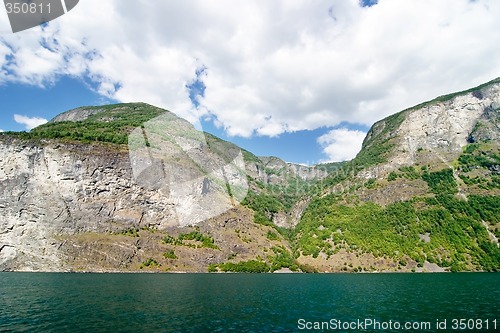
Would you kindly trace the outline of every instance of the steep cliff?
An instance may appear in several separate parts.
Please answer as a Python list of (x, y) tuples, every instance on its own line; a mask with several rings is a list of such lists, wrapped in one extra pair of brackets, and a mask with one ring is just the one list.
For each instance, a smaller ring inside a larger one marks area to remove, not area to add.
[(500, 78), (479, 87), (438, 98), (393, 115), (374, 124), (365, 139), (363, 148), (354, 160), (344, 163), (309, 167), (291, 164), (274, 157), (258, 157), (210, 134), (197, 131), (190, 123), (165, 110), (141, 103), (76, 108), (27, 133), (0, 133), (0, 270), (85, 271), (234, 271), (259, 272), (286, 269), (308, 271), (500, 271), (500, 155), (499, 150), (500, 116)]
[(363, 145), (363, 150), (360, 157), (367, 155), (382, 147), (386, 148), (384, 161), (380, 160), (377, 167), (385, 166), (387, 170), (393, 169), (405, 165), (432, 163), (449, 163), (460, 155), (464, 146), (475, 141), (485, 141), (494, 142), (498, 141), (499, 129), (498, 111), (500, 107), (500, 78), (483, 85), (463, 92), (443, 96), (393, 115), (374, 124), (365, 138)]
[[(253, 223), (253, 213), (239, 204), (247, 194), (249, 187), (256, 188), (256, 182), (268, 185), (284, 185), (291, 179), (306, 180), (316, 175), (309, 168), (292, 165), (274, 158), (258, 158), (247, 152), (243, 152), (234, 145), (198, 131), (189, 123), (167, 111), (141, 103), (96, 107), (82, 107), (59, 115), (49, 123), (27, 133), (9, 133), (0, 136), (0, 270), (120, 270), (159, 269), (161, 265), (140, 266), (155, 256), (155, 262), (163, 261), (162, 269), (194, 271), (206, 271), (209, 264), (223, 261), (230, 256), (238, 256), (238, 260), (270, 256), (272, 246), (281, 245), (287, 252), (289, 245), (270, 227)], [(193, 239), (176, 240), (173, 245), (164, 240), (187, 234), (198, 232)], [(169, 252), (176, 249), (178, 259), (164, 258), (160, 254)], [(215, 241), (212, 247), (202, 246), (205, 239)]]
[(497, 79), (476, 88), (438, 98), (393, 115), (374, 124), (365, 138), (361, 152), (341, 170), (330, 175), (325, 181), (327, 185), (311, 202), (295, 232), (298, 260), (327, 271), (420, 270), (500, 270), (500, 251), (497, 243), (500, 232), (500, 156), (499, 152), (500, 116), (500, 80)]

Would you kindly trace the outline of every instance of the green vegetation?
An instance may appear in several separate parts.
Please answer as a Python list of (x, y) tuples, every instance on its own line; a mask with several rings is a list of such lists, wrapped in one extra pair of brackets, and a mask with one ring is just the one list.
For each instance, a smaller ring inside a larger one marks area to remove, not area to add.
[[(291, 253), (284, 246), (274, 246), (272, 248), (273, 254), (268, 256), (267, 262), (261, 259), (257, 260), (240, 261), (236, 263), (230, 262), (209, 265), (208, 272), (215, 272), (220, 271), (225, 272), (234, 272), (257, 273), (273, 272), (282, 268), (288, 268), (293, 271), (299, 270), (299, 267), (296, 263)], [(234, 259), (236, 256), (231, 255), (228, 260)]]
[[(500, 168), (500, 157), (497, 146), (487, 143), (474, 143), (466, 146), (463, 152), (458, 159), (458, 169), (460, 172), (459, 176), (465, 184), (471, 186), (476, 185), (479, 189), (487, 190), (500, 189), (500, 174), (498, 171)], [(480, 170), (480, 173), (474, 173), (475, 170)]]
[(295, 261), (295, 259), (289, 251), (282, 246), (276, 246), (271, 248), (274, 254), (268, 257), (268, 260), (270, 260), (270, 270), (273, 272), (282, 268), (288, 268), (293, 271), (297, 271), (299, 268)]
[(177, 255), (175, 254), (174, 250), (169, 250), (171, 251), (165, 252), (163, 253), (163, 257), (167, 259), (178, 259)]
[(270, 271), (269, 265), (263, 261), (257, 260), (251, 260), (247, 261), (244, 261), (236, 263), (229, 262), (218, 264), (213, 264), (209, 265), (208, 272), (216, 272), (219, 270), (223, 272), (232, 272), (255, 273), (265, 273)]
[(138, 231), (139, 233), (140, 229), (138, 228), (129, 228), (131, 229), (127, 229), (120, 232), (117, 234), (121, 234), (126, 236), (135, 237), (139, 237)]
[(131, 228), (123, 230), (119, 232), (112, 232), (112, 234), (117, 235), (123, 235), (131, 237), (140, 237), (139, 231), (140, 233), (141, 229), (142, 231), (146, 231), (151, 233), (155, 233), (157, 231), (156, 228), (146, 227), (140, 227), (142, 228), (134, 227), (136, 228)]
[(264, 194), (266, 193), (259, 194), (253, 191), (249, 191), (242, 204), (250, 208), (254, 211), (254, 221), (259, 224), (266, 225), (273, 225), (272, 220), (273, 216), (281, 211), (285, 211), (284, 205), (275, 197), (269, 194)]
[[(455, 169), (448, 168), (436, 171), (433, 167), (404, 166), (389, 173), (387, 178), (394, 192), (407, 181), (424, 180), (428, 185), (429, 193), (406, 201), (395, 202), (384, 206), (368, 201), (359, 192), (371, 195), (386, 185), (385, 180), (370, 179), (365, 181), (355, 177), (360, 171), (387, 161), (398, 142), (397, 131), (409, 111), (436, 102), (442, 102), (471, 91), (478, 99), (482, 97), (478, 87), (464, 92), (446, 95), (393, 115), (373, 125), (363, 143), (363, 149), (352, 161), (323, 165), (330, 175), (322, 181), (306, 181), (286, 174), (286, 170), (266, 167), (268, 159), (260, 159), (248, 151), (242, 150), (245, 161), (258, 164), (259, 170), (282, 178), (279, 184), (270, 184), (248, 177), (250, 189), (242, 203), (254, 212), (254, 222), (275, 228), (264, 233), (271, 247), (265, 250), (267, 257), (263, 259), (233, 262), (237, 253), (229, 254), (225, 263), (209, 265), (209, 271), (262, 273), (287, 268), (292, 270), (315, 271), (312, 267), (299, 266), (296, 259), (301, 255), (328, 258), (342, 250), (355, 254), (371, 253), (376, 257), (389, 259), (399, 266), (422, 266), (426, 260), (453, 271), (472, 270), (500, 271), (500, 249), (492, 242), (483, 221), (496, 236), (500, 238), (500, 196), (476, 196), (468, 192), (469, 186), (475, 190), (471, 193), (485, 193), (477, 190), (500, 190), (500, 156), (496, 142), (468, 144), (458, 159), (453, 162)], [(29, 132), (4, 134), (26, 139), (52, 139), (83, 142), (103, 142), (115, 145), (126, 145), (131, 131), (167, 111), (140, 103), (83, 108), (99, 112), (82, 121), (49, 123), (38, 127)], [(165, 234), (163, 241), (167, 245), (220, 250), (212, 237), (204, 234), (197, 227), (175, 236)], [(301, 199), (312, 200), (302, 215), (300, 223), (292, 230), (277, 227), (271, 222), (279, 214), (288, 214)], [(227, 162), (231, 162), (239, 149), (234, 145), (205, 132), (206, 143)], [(144, 234), (140, 228), (132, 228), (116, 233), (134, 238)], [(141, 263), (140, 269), (161, 266), (153, 257)], [(174, 260), (178, 258), (173, 248), (163, 253), (165, 259)], [(459, 186), (464, 187), (462, 181), (466, 186), (460, 191), (467, 194), (467, 200), (457, 198)], [(281, 245), (282, 237), (290, 242), (291, 250)], [(333, 193), (332, 188), (338, 184), (341, 194)], [(425, 157), (426, 151), (418, 147), (419, 155)], [(350, 267), (355, 271), (362, 271), (364, 267)], [(246, 242), (251, 242), (250, 238), (240, 238)], [(474, 131), (483, 125), (478, 123)]]
[[(448, 194), (442, 194), (432, 198), (426, 198), (394, 203), (384, 207), (369, 202), (352, 206), (341, 205), (339, 196), (331, 195), (313, 201), (306, 211), (295, 232), (299, 250), (305, 255), (318, 256), (320, 252), (330, 255), (343, 248), (351, 252), (367, 252), (379, 257), (386, 257), (399, 261), (409, 257), (420, 265), (426, 260), (454, 270), (468, 270), (471, 266), (481, 270), (500, 271), (500, 249), (489, 240), (487, 231), (481, 223), (482, 219), (493, 225), (500, 219), (500, 197), (488, 197), (470, 196), (468, 202), (460, 200)], [(447, 183), (448, 175), (447, 171), (429, 177), (434, 189), (442, 187), (448, 191), (450, 186), (442, 186)], [(430, 242), (426, 243), (419, 236), (427, 233), (430, 234)]]
[[(426, 182), (433, 196), (415, 197), (411, 200), (393, 203), (385, 207), (369, 202), (360, 202), (356, 194), (364, 188), (375, 189), (384, 184), (373, 179), (363, 182), (353, 182), (357, 173), (366, 168), (386, 161), (396, 143), (397, 129), (405, 118), (406, 110), (374, 124), (363, 144), (364, 148), (355, 159), (332, 168), (328, 177), (321, 182), (299, 185), (308, 190), (297, 195), (287, 195), (292, 186), (273, 186), (257, 183), (258, 191), (251, 191), (244, 203), (255, 211), (255, 222), (272, 226), (272, 219), (278, 212), (287, 212), (303, 195), (314, 198), (304, 213), (297, 228), (286, 233), (281, 232), (290, 243), (293, 249), (292, 254), (272, 248), (274, 254), (267, 257), (271, 272), (282, 267), (296, 267), (295, 259), (301, 255), (310, 255), (315, 258), (322, 254), (328, 258), (342, 249), (354, 254), (373, 253), (376, 257), (389, 259), (403, 267), (415, 265), (421, 267), (425, 261), (435, 263), (452, 271), (473, 270), (500, 271), (500, 249), (490, 241), (488, 232), (481, 222), (486, 220), (491, 231), (499, 238), (500, 234), (498, 218), (500, 211), (499, 196), (474, 196), (464, 188), (468, 201), (455, 197), (459, 188), (457, 182), (459, 176), (466, 185), (474, 185), (481, 189), (488, 190), (500, 188), (500, 176), (497, 172), (500, 159), (495, 143), (476, 143), (466, 146), (462, 155), (454, 164), (456, 171), (450, 168), (437, 170), (430, 166), (404, 166), (388, 174), (387, 181), (415, 181), (421, 179)], [(338, 183), (341, 194), (325, 195)], [(459, 94), (437, 98), (438, 102), (450, 99)], [(469, 91), (479, 95), (479, 89), (475, 88)], [(467, 173), (480, 168), (482, 173)], [(425, 154), (424, 148), (418, 148), (419, 153)], [(274, 238), (267, 234), (268, 239)]]
[(145, 267), (157, 267), (161, 266), (158, 262), (158, 261), (153, 258), (149, 258), (141, 264), (140, 269), (143, 269)]
[(376, 179), (372, 178), (370, 179), (364, 184), (366, 188), (370, 189), (374, 189), (376, 186)]
[(179, 235), (178, 239), (182, 244), (186, 240), (191, 240), (196, 241), (201, 243), (201, 247), (216, 249), (220, 249), (215, 245), (214, 240), (212, 237), (206, 236), (201, 233), (197, 230), (196, 230), (186, 234), (181, 234)]
[(475, 143), (467, 145), (458, 160), (461, 171), (467, 172), (475, 168), (483, 168), (487, 169), (491, 168), (496, 165), (500, 165), (500, 155), (496, 153), (490, 149), (488, 149), (488, 145), (484, 144)]
[(360, 170), (364, 168), (386, 162), (388, 154), (391, 152), (395, 145), (392, 141), (392, 138), (382, 138), (382, 136), (387, 133), (384, 132), (379, 134), (376, 139), (372, 139), (366, 149), (361, 150), (355, 158), (350, 163), (356, 170)]
[(396, 180), (399, 176), (396, 172), (393, 171), (389, 173), (388, 176), (388, 181), (392, 181)]
[(167, 235), (163, 237), (163, 241), (165, 244), (174, 245), (185, 245), (179, 239), (170, 235)]
[(394, 139), (396, 129), (399, 127), (404, 120), (406, 115), (405, 112), (399, 112), (380, 121), (373, 125), (363, 143), (363, 148), (353, 160), (349, 163), (351, 168), (358, 170), (385, 162), (389, 154), (395, 146)]
[(87, 143), (94, 142), (104, 142), (121, 145), (128, 143), (128, 136), (134, 128), (141, 126), (145, 122), (158, 116), (167, 111), (142, 103), (131, 103), (129, 104), (119, 104), (94, 107), (86, 107), (81, 109), (92, 110), (103, 110), (82, 121), (68, 121), (44, 124), (28, 132), (10, 132), (7, 134), (24, 139), (58, 139), (72, 141), (79, 141)]
[(445, 169), (435, 172), (425, 172), (422, 176), (423, 180), (425, 180), (432, 191), (436, 194), (454, 194), (458, 191), (457, 184), (453, 175), (453, 169)]
[[(379, 147), (374, 150), (371, 158), (369, 152), (360, 153), (353, 161), (346, 163), (344, 169), (330, 176), (325, 182), (327, 189), (337, 184), (351, 184), (340, 188), (347, 189), (326, 196), (326, 189), (322, 195), (316, 195), (304, 213), (300, 223), (293, 232), (292, 241), (296, 243), (295, 256), (304, 255), (316, 258), (321, 254), (328, 258), (342, 249), (353, 254), (373, 253), (376, 257), (390, 259), (401, 266), (416, 265), (422, 267), (425, 261), (435, 263), (452, 271), (475, 270), (500, 271), (500, 249), (491, 241), (487, 230), (481, 222), (485, 221), (490, 229), (498, 238), (500, 234), (500, 197), (468, 194), (468, 200), (458, 199), (455, 195), (458, 191), (456, 176), (460, 177), (466, 185), (477, 185), (480, 189), (490, 190), (500, 188), (500, 177), (498, 170), (500, 159), (497, 146), (492, 143), (475, 143), (467, 146), (456, 163), (457, 171), (450, 168), (431, 172), (428, 167), (404, 166), (388, 174), (387, 180), (391, 182), (398, 179), (413, 180), (423, 179), (435, 197), (415, 197), (408, 201), (396, 202), (383, 207), (372, 202), (361, 202), (356, 195), (362, 183), (352, 183), (353, 176), (362, 168), (381, 162), (381, 158), (374, 157), (374, 152), (384, 154), (388, 151)], [(383, 129), (375, 123), (364, 145), (368, 150), (377, 143), (386, 143), (386, 148), (390, 147), (391, 124), (385, 123)], [(376, 182), (364, 182), (364, 188), (376, 188)], [(397, 114), (391, 121), (393, 127), (398, 123)], [(468, 174), (477, 168), (483, 171)]]
[[(396, 144), (396, 131), (406, 117), (406, 113), (403, 111), (388, 117), (374, 124), (367, 134), (363, 144), (363, 148), (353, 160), (343, 163), (341, 168), (332, 173), (322, 182), (323, 188), (327, 188), (333, 186), (353, 177), (360, 171), (368, 167), (386, 162)], [(393, 174), (390, 180), (395, 180), (397, 175)], [(367, 183), (369, 189), (374, 184)], [(316, 194), (321, 191), (312, 193)]]
[(306, 181), (299, 178), (289, 177), (284, 185), (267, 184), (263, 184), (253, 179), (249, 179), (250, 183), (254, 183), (258, 186), (258, 190), (249, 190), (242, 204), (250, 208), (254, 211), (254, 221), (259, 224), (271, 226), (275, 227), (272, 222), (275, 215), (279, 213), (288, 213), (298, 201), (305, 196), (317, 192), (321, 187), (321, 181), (317, 180)]
[[(399, 178), (407, 179), (409, 180), (413, 180), (420, 179), (422, 175), (419, 171), (418, 169), (413, 166), (403, 166), (398, 169), (398, 171), (391, 171), (388, 175), (387, 179), (389, 180), (387, 181), (393, 181)], [(421, 170), (425, 171), (428, 169), (424, 166)]]
[(259, 158), (257, 156), (250, 152), (244, 149), (241, 149), (244, 159), (244, 161), (248, 163), (248, 162), (252, 162), (256, 163), (260, 162)]
[[(163, 241), (166, 244), (174, 245), (185, 246), (196, 248), (208, 248), (215, 249), (219, 250), (219, 247), (215, 243), (213, 238), (205, 235), (200, 232), (198, 228), (190, 233), (183, 233), (176, 237), (169, 235), (164, 236)], [(189, 241), (195, 241), (193, 242)]]
[(277, 234), (271, 231), (268, 231), (266, 235), (267, 239), (271, 240), (272, 241), (279, 240), (279, 238)]
[(299, 178), (292, 178), (288, 180), (287, 185), (267, 185), (266, 189), (282, 206), (285, 211), (289, 211), (298, 200), (305, 195), (310, 193), (316, 189), (318, 185), (316, 180), (305, 181)]
[(405, 178), (411, 180), (415, 180), (420, 178), (421, 176), (420, 174), (414, 166), (403, 166), (398, 169), (401, 173), (403, 178)]

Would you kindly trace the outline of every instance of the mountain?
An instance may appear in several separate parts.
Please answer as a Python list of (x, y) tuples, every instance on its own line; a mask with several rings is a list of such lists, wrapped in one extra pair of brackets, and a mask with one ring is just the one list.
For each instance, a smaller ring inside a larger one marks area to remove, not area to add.
[(499, 139), (500, 78), (473, 89), (441, 97), (395, 114), (374, 124), (365, 138), (362, 149), (353, 161), (308, 167), (287, 163), (275, 157), (260, 157), (207, 133), (199, 132), (188, 122), (165, 110), (142, 103), (134, 103), (78, 108), (64, 113), (28, 133), (0, 133), (0, 270), (85, 271), (230, 271), (261, 272), (281, 270), (316, 271), (500, 271), (500, 168)]
[(230, 143), (196, 130), (191, 124), (169, 112), (143, 103), (134, 103), (94, 107), (84, 107), (69, 111), (28, 133), (5, 133), (0, 136), (0, 270), (44, 270), (105, 271), (140, 270), (207, 271), (209, 265), (221, 263), (231, 258), (244, 261), (261, 258), (278, 265), (284, 254), (292, 264), (289, 245), (273, 227), (254, 223), (252, 210), (239, 204), (249, 191), (256, 194), (262, 186), (278, 190), (290, 182), (304, 183), (327, 173), (316, 173), (315, 169), (286, 163), (276, 158), (259, 158)]
[(327, 178), (323, 190), (314, 197), (302, 216), (300, 223), (294, 231), (294, 240), (297, 244), (296, 254), (299, 262), (313, 266), (322, 271), (396, 271), (449, 270), (455, 271), (500, 270), (500, 253), (498, 245), (500, 234), (500, 166), (499, 141), (500, 80), (497, 79), (476, 88), (438, 98), (393, 115), (374, 124), (365, 138), (362, 149), (355, 159)]

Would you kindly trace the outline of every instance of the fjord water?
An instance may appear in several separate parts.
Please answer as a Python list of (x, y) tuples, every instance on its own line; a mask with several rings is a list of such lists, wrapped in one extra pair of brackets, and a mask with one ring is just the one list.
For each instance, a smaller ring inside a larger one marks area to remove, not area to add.
[[(332, 320), (351, 321), (370, 319), (381, 322), (431, 322), (431, 328), (411, 331), (440, 332), (451, 331), (452, 319), (474, 319), (489, 320), (489, 331), (494, 332), (492, 325), (495, 318), (500, 327), (500, 273), (424, 274), (82, 274), (60, 273), (0, 273), (0, 332), (255, 332), (286, 332), (305, 331), (306, 325)], [(436, 320), (447, 320), (447, 330), (436, 329)], [(364, 331), (402, 331), (387, 328), (375, 330), (365, 326)], [(363, 329), (342, 330), (329, 326), (330, 331), (357, 332)], [(483, 324), (481, 329), (464, 331), (487, 331)]]

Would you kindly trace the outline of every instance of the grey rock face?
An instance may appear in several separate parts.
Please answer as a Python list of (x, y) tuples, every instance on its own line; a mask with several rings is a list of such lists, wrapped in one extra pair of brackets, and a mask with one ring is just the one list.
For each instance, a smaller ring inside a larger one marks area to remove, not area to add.
[[(326, 171), (317, 171), (311, 168), (289, 164), (275, 158), (263, 158), (246, 165), (239, 147), (205, 135), (195, 130), (190, 123), (167, 112), (135, 129), (129, 136), (129, 147), (102, 144), (64, 143), (48, 140), (39, 142), (0, 137), (0, 270), (59, 270), (70, 269), (62, 258), (59, 248), (64, 248), (65, 236), (92, 232), (99, 233), (120, 232), (128, 229), (146, 227), (162, 230), (169, 228), (194, 225), (223, 213), (243, 200), (248, 190), (246, 173), (255, 178), (271, 184), (286, 184), (286, 178), (291, 176), (303, 179), (326, 176)], [(64, 113), (54, 118), (51, 122), (72, 121), (82, 121), (93, 115), (111, 109), (104, 107), (82, 107)], [(131, 105), (120, 105), (113, 107), (113, 112), (129, 112)]]
[(310, 166), (288, 163), (276, 157), (259, 157), (257, 162), (246, 162), (246, 170), (248, 175), (255, 179), (267, 184), (278, 185), (282, 185), (286, 183), (289, 178), (297, 178), (303, 180), (308, 180), (323, 179), (328, 175), (328, 171), (320, 165), (318, 166)]
[[(292, 179), (299, 181), (325, 178), (328, 173), (326, 169), (291, 164), (274, 157), (261, 158), (253, 157), (245, 162), (237, 146), (194, 133), (187, 122), (174, 118), (161, 120), (177, 123), (169, 133), (158, 131), (153, 123), (135, 129), (128, 148), (103, 144), (63, 143), (53, 141), (34, 141), (13, 139), (7, 136), (0, 136), (0, 270), (29, 270), (58, 271), (71, 269), (60, 254), (65, 244), (64, 236), (90, 232), (101, 233), (118, 232), (132, 228), (151, 227), (161, 230), (195, 224), (219, 214), (239, 203), (246, 195), (246, 175), (265, 184), (286, 185)], [(386, 163), (362, 170), (357, 177), (376, 178), (402, 165), (413, 165), (423, 151), (447, 164), (459, 155), (465, 145), (473, 140), (499, 142), (500, 83), (495, 83), (473, 92), (458, 95), (444, 102), (437, 102), (403, 112), (403, 121), (386, 135), (396, 143)], [(291, 227), (296, 225), (309, 202), (306, 194), (288, 213), (276, 214), (274, 221), (278, 226)], [(72, 110), (58, 116), (51, 121), (80, 121), (104, 110), (92, 107)], [(365, 142), (383, 132), (388, 120), (382, 120), (373, 126)], [(497, 166), (492, 166), (494, 172), (498, 172)]]
[(248, 187), (243, 156), (239, 148), (233, 145), (228, 145), (220, 154), (216, 146), (210, 147), (203, 133), (194, 129), (190, 123), (169, 113), (165, 113), (145, 123), (140, 128), (136, 128), (129, 136), (129, 153), (134, 178), (138, 184), (151, 189), (163, 189), (175, 204), (176, 215), (181, 226), (193, 225), (218, 215), (232, 208), (244, 199), (248, 191)]
[(58, 239), (59, 235), (87, 232), (107, 232), (118, 231), (133, 227), (152, 226), (164, 228), (177, 222), (173, 209), (174, 203), (162, 193), (162, 189), (150, 190), (140, 186), (132, 179), (130, 163), (126, 152), (114, 151), (105, 146), (77, 144), (50, 144), (39, 146), (22, 144), (22, 142), (0, 143), (0, 248), (0, 270), (12, 269), (21, 270), (58, 270), (64, 268), (64, 263), (59, 262), (57, 250), (61, 243)]
[(104, 109), (100, 108), (90, 108), (80, 107), (82, 108), (77, 108), (63, 113), (57, 116), (50, 121), (51, 123), (67, 121), (81, 121), (86, 119), (90, 116), (98, 113), (104, 111)]
[(425, 163), (442, 163), (447, 165), (459, 156), (464, 146), (470, 143), (481, 141), (498, 141), (500, 131), (500, 82), (496, 81), (481, 88), (470, 92), (460, 93), (444, 101), (437, 100), (402, 112), (399, 116), (404, 119), (397, 127), (388, 132), (387, 129), (391, 120), (385, 119), (374, 124), (365, 139), (364, 146), (370, 145), (377, 136), (385, 131), (387, 132), (384, 137), (378, 137), (378, 141), (389, 140), (394, 144), (394, 149), (390, 152), (388, 162), (363, 170), (358, 176), (364, 178), (384, 178), (387, 173), (404, 165), (413, 165), (425, 154)]
[[(409, 112), (397, 133), (401, 137), (400, 148), (398, 152), (391, 162), (397, 164), (412, 164), (415, 160), (415, 155), (419, 149), (426, 149), (430, 151), (455, 154), (461, 152), (463, 146), (468, 143), (468, 139), (473, 132), (476, 125), (483, 119), (483, 123), (490, 123), (485, 119), (494, 117), (494, 113), (498, 118), (498, 110), (494, 110), (500, 102), (500, 84), (495, 84), (476, 92), (457, 96), (446, 102), (432, 104), (423, 108)], [(485, 130), (482, 135), (478, 136), (484, 138), (494, 136), (489, 139), (496, 139), (498, 129), (491, 131)]]

